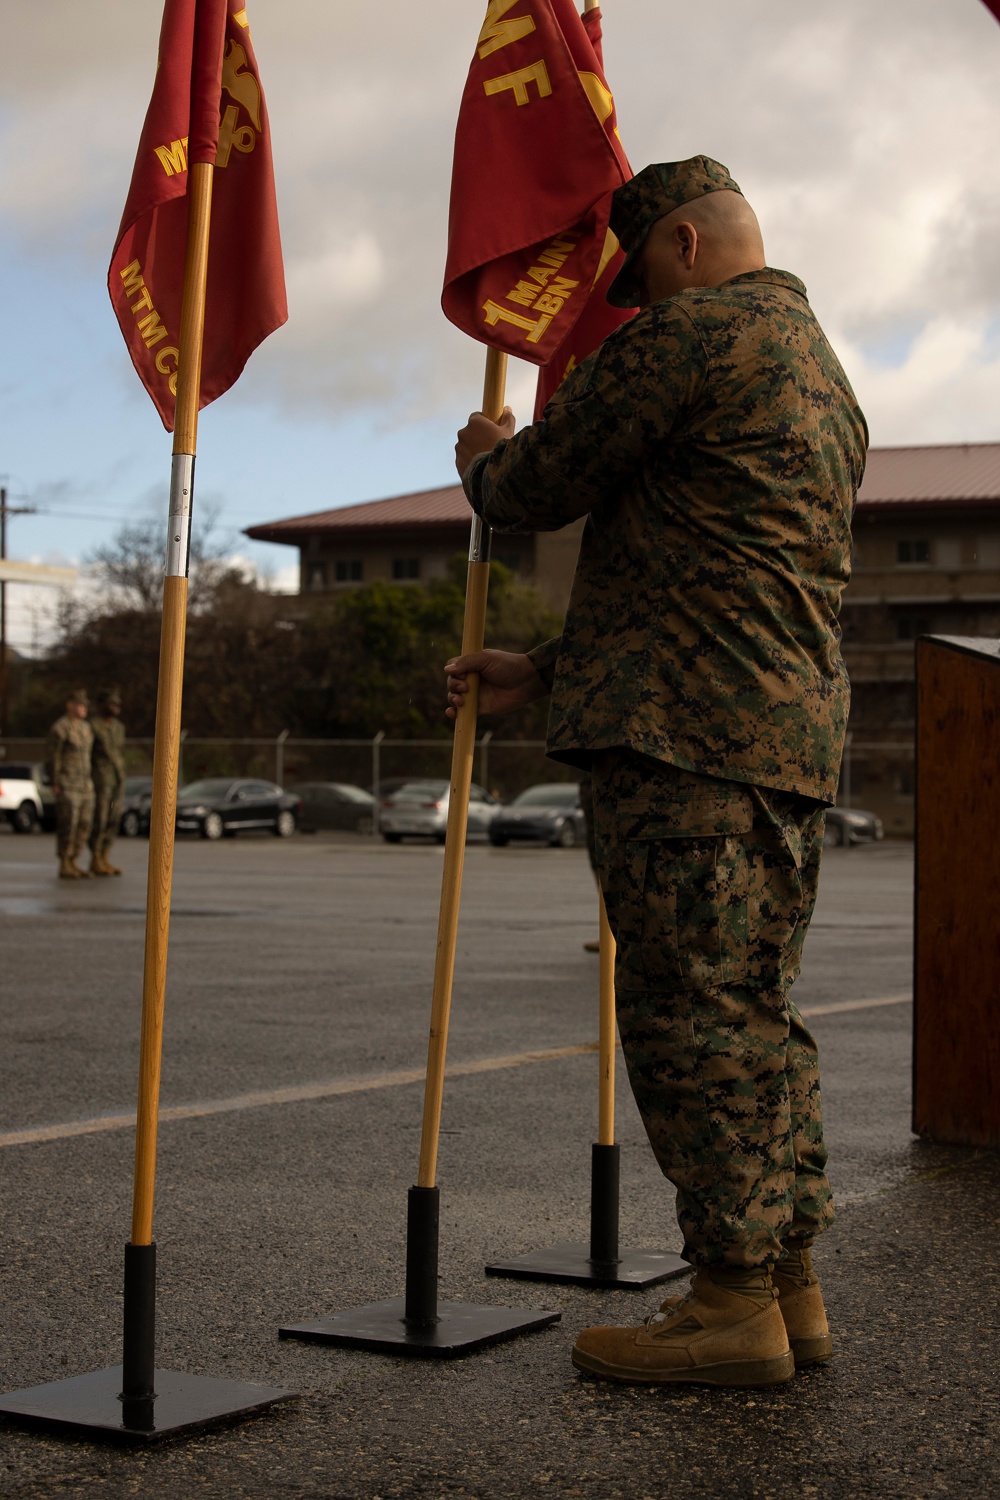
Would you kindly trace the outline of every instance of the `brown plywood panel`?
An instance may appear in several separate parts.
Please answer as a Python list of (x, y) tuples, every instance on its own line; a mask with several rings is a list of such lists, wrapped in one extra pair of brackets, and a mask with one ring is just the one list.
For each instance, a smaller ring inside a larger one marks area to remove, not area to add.
[(949, 1143), (1000, 1145), (1000, 659), (998, 643), (928, 638), (917, 643), (917, 809), (913, 1127), (919, 1135)]

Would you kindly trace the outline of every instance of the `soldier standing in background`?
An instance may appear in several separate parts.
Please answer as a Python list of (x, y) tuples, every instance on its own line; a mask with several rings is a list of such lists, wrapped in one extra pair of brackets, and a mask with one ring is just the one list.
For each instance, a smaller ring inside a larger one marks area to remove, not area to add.
[(65, 713), (50, 729), (48, 749), (48, 764), (52, 788), (57, 804), (57, 849), (60, 878), (73, 879), (87, 878), (90, 874), (79, 868), (75, 862), (88, 840), (94, 809), (94, 790), (91, 774), (93, 732), (87, 720), (89, 702), (87, 692), (81, 688), (73, 692), (67, 700)]
[(117, 689), (105, 689), (98, 696), (98, 716), (91, 721), (94, 737), (92, 766), (95, 800), (94, 815), (90, 841), (91, 857), (90, 874), (98, 877), (122, 875), (121, 869), (111, 864), (107, 856), (117, 832), (121, 808), (121, 797), (125, 776), (124, 745), (126, 731), (121, 719), (121, 695)]
[(833, 1348), (809, 1247), (834, 1218), (823, 1137), (816, 1045), (789, 996), (816, 896), (825, 806), (834, 802), (850, 697), (836, 616), (850, 571), (850, 521), (867, 449), (867, 430), (852, 390), (794, 275), (767, 267), (757, 219), (724, 166), (698, 157), (647, 168), (615, 192), (610, 224), (627, 254), (608, 301), (641, 309), (568, 376), (539, 421), (516, 435), (512, 412), (495, 425), (478, 412), (459, 435), (456, 460), (470, 504), (500, 531), (552, 530), (588, 513), (564, 634), (526, 654), (477, 652), (446, 663), (452, 714), (479, 672), (481, 712), (505, 711), (551, 692), (548, 755), (593, 771), (598, 864), (617, 951), (616, 1014), (633, 1092), (660, 1167), (677, 1188), (677, 1214), (695, 1276), (688, 1296), (669, 1299), (639, 1327), (585, 1329), (572, 1352), (574, 1365), (623, 1382), (765, 1385), (789, 1379), (796, 1365), (827, 1359)]

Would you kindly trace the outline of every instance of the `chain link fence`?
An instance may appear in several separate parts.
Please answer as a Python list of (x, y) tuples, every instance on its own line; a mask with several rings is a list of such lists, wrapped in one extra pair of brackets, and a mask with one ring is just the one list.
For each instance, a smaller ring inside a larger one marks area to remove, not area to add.
[[(391, 739), (380, 733), (370, 738), (293, 738), (286, 732), (270, 738), (216, 738), (192, 736), (182, 732), (179, 773), (180, 785), (207, 776), (256, 776), (293, 789), (298, 784), (317, 781), (342, 781), (371, 789), (401, 779), (451, 776), (452, 739)], [(533, 783), (578, 778), (578, 772), (546, 760), (543, 741), (494, 739), (492, 731), (485, 731), (477, 741), (473, 779), (505, 801)], [(45, 738), (8, 738), (0, 743), (0, 761), (45, 762)], [(152, 773), (153, 739), (129, 738), (126, 743), (126, 765), (129, 775), (147, 775)]]

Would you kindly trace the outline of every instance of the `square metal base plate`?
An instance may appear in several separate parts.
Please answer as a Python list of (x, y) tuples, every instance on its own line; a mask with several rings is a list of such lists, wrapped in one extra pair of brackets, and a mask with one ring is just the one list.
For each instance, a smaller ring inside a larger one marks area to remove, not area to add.
[(284, 1338), (296, 1338), (379, 1352), (425, 1358), (453, 1359), (548, 1326), (560, 1320), (561, 1313), (537, 1310), (493, 1307), (444, 1301), (438, 1304), (438, 1322), (430, 1326), (408, 1326), (404, 1320), (404, 1299), (400, 1297), (334, 1314), (329, 1317), (280, 1327), (279, 1335)]
[(579, 1285), (602, 1288), (644, 1288), (691, 1271), (691, 1266), (674, 1253), (656, 1250), (623, 1251), (616, 1263), (592, 1262), (588, 1243), (563, 1242), (544, 1250), (528, 1252), (507, 1262), (489, 1264), (485, 1268), (487, 1274), (517, 1279)]
[(65, 1431), (72, 1435), (109, 1439), (127, 1443), (149, 1443), (205, 1427), (246, 1418), (297, 1394), (285, 1389), (159, 1370), (155, 1371), (155, 1400), (136, 1404), (140, 1409), (127, 1413), (119, 1394), (122, 1383), (121, 1365), (0, 1396), (0, 1414), (20, 1423)]

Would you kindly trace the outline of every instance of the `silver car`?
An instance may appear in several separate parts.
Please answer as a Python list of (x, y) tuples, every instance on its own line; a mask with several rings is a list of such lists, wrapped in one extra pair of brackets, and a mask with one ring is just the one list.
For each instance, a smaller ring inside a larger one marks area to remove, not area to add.
[[(380, 803), (379, 824), (384, 840), (390, 843), (399, 843), (405, 836), (430, 838), (441, 844), (445, 843), (450, 792), (450, 781), (431, 779), (416, 780), (401, 785)], [(471, 788), (467, 831), (469, 836), (488, 836), (489, 827), (500, 809), (499, 802), (474, 782)]]

